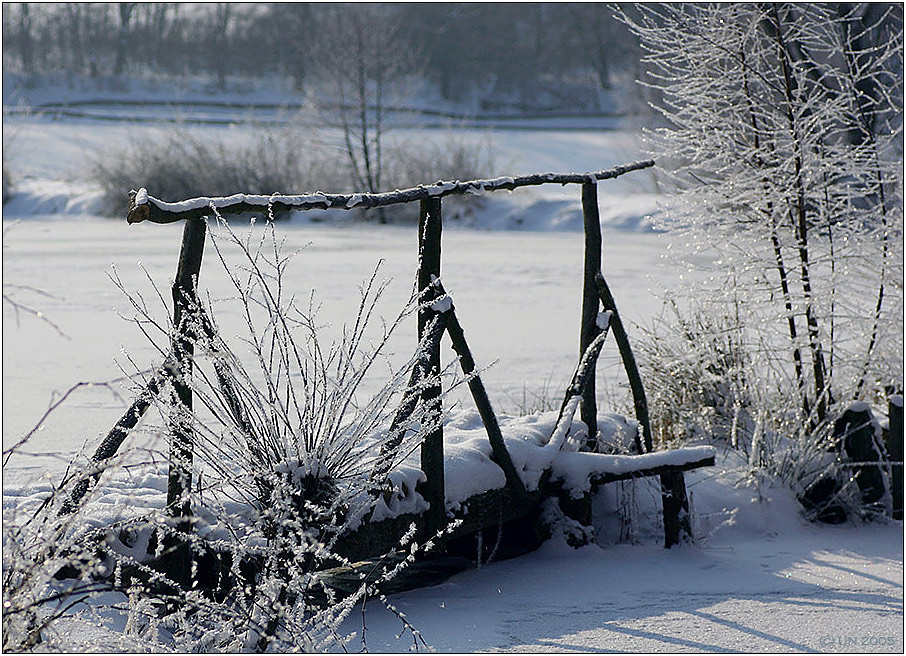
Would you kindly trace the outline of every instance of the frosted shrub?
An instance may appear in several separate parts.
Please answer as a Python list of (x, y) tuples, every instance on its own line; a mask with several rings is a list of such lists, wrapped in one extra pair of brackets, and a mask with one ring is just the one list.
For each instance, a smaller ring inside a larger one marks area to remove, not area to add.
[[(84, 516), (58, 517), (59, 501), (64, 495), (55, 492), (39, 509), (4, 512), (3, 531), (3, 652), (29, 651), (42, 641), (42, 634), (53, 626), (72, 606), (82, 603), (112, 587), (93, 578), (106, 572), (102, 561), (83, 538), (89, 529)], [(56, 575), (66, 567), (68, 577), (58, 580)]]
[[(413, 451), (438, 420), (417, 409), (403, 438), (385, 449), (388, 425), (419, 353), (391, 372), (388, 381), (371, 396), (359, 400), (359, 386), (381, 355), (392, 333), (416, 308), (415, 298), (391, 320), (372, 330), (377, 304), (385, 284), (377, 281), (377, 269), (362, 288), (356, 318), (339, 341), (323, 344), (312, 304), (300, 307), (283, 283), (290, 255), (283, 254), (272, 223), (240, 235), (221, 219), (211, 237), (215, 252), (232, 284), (236, 308), (244, 324), (245, 354), (239, 355), (223, 340), (214, 319), (214, 306), (220, 314), (227, 310), (221, 303), (194, 308), (190, 332), (196, 336), (195, 373), (191, 383), (196, 399), (193, 425), (198, 485), (191, 495), (197, 524), (193, 539), (202, 548), (230, 555), (228, 598), (216, 603), (193, 600), (193, 604), (210, 616), (210, 621), (193, 620), (192, 626), (222, 626), (225, 617), (243, 630), (230, 632), (228, 643), (218, 643), (194, 628), (190, 633), (205, 649), (320, 650), (329, 644), (344, 644), (338, 627), (354, 605), (375, 594), (374, 580), (406, 566), (418, 551), (411, 534), (402, 541), (403, 559), (392, 558), (375, 567), (370, 583), (361, 582), (349, 597), (339, 599), (317, 572), (348, 563), (334, 550), (338, 537), (359, 525), (385, 481), (374, 473), (388, 471)], [(240, 580), (251, 591), (242, 594)]]
[[(393, 436), (386, 430), (403, 394), (417, 394), (434, 380), (424, 377), (409, 391), (405, 385), (422, 348), (400, 366), (391, 368), (387, 382), (368, 396), (359, 388), (364, 377), (382, 358), (392, 332), (419, 307), (415, 297), (392, 319), (376, 322), (377, 303), (386, 283), (378, 282), (377, 271), (362, 285), (356, 318), (337, 341), (323, 342), (312, 303), (299, 307), (283, 282), (290, 255), (284, 255), (271, 221), (240, 236), (221, 220), (211, 235), (214, 249), (209, 268), (219, 259), (233, 286), (231, 299), (191, 306), (187, 327), (196, 344), (191, 384), (195, 409), (188, 413), (169, 388), (157, 398), (158, 409), (170, 425), (192, 430), (194, 450), (188, 499), (192, 516), (177, 520), (164, 505), (147, 511), (126, 502), (116, 517), (99, 518), (90, 494), (71, 515), (58, 516), (59, 502), (70, 495), (75, 474), (32, 521), (4, 526), (4, 646), (13, 649), (33, 648), (53, 619), (76, 611), (69, 605), (101, 591), (118, 590), (118, 611), (126, 615), (126, 637), (152, 647), (194, 651), (320, 651), (344, 648), (353, 637), (340, 630), (352, 609), (375, 597), (396, 614), (377, 586), (399, 574), (433, 543), (416, 544), (414, 525), (400, 540), (393, 554), (378, 554), (371, 570), (346, 572), (341, 595), (329, 583), (332, 571), (351, 564), (337, 551), (338, 538), (359, 526), (384, 490), (385, 474), (408, 456), (440, 419), (419, 407)], [(167, 454), (152, 461), (109, 468), (97, 489), (121, 478), (126, 489), (137, 480), (166, 481)], [(140, 294), (130, 295), (141, 329), (171, 338), (172, 326), (157, 319)], [(213, 310), (242, 319), (242, 350), (237, 352), (221, 338)], [(194, 553), (189, 587), (171, 566), (183, 543)], [(397, 613), (416, 646), (423, 643), (416, 629)]]
[(342, 175), (336, 164), (325, 152), (313, 149), (289, 132), (261, 132), (245, 144), (208, 136), (201, 138), (184, 129), (177, 129), (159, 136), (134, 139), (126, 148), (101, 154), (95, 163), (93, 177), (105, 191), (105, 211), (112, 216), (125, 216), (128, 210), (128, 197), (123, 190), (145, 187), (156, 197), (170, 202), (202, 196), (231, 195), (237, 188), (251, 194), (293, 193), (301, 190), (314, 191), (318, 189), (331, 190), (343, 184)]
[[(284, 131), (256, 133), (245, 143), (207, 136), (202, 138), (184, 129), (132, 140), (126, 147), (99, 154), (91, 175), (104, 191), (104, 212), (115, 217), (125, 216), (128, 210), (128, 196), (123, 190), (145, 188), (155, 197), (169, 202), (204, 196), (229, 196), (239, 189), (251, 194), (330, 192), (351, 193), (367, 191), (350, 171), (345, 156), (330, 137), (322, 136), (317, 125), (297, 125)], [(399, 140), (385, 144), (383, 185), (378, 191), (412, 187), (441, 180), (467, 180), (491, 176), (495, 166), (495, 157), (489, 141), (449, 135), (437, 144)], [(399, 205), (380, 209), (389, 218), (410, 220), (417, 217), (416, 205)], [(450, 197), (451, 217), (480, 198)], [(349, 215), (370, 219), (375, 212), (363, 214), (354, 210)]]
[(651, 411), (654, 434), (665, 444), (705, 438), (723, 440), (746, 451), (752, 436), (755, 399), (751, 393), (752, 359), (745, 343), (742, 326), (710, 309), (695, 308), (687, 318), (674, 303), (668, 306), (673, 315), (642, 330), (642, 337), (639, 341), (640, 357), (645, 379), (650, 389), (648, 401)]
[[(703, 275), (674, 295), (708, 318), (687, 336), (688, 320), (657, 334), (664, 342), (650, 346), (652, 373), (664, 387), (660, 404), (664, 425), (681, 422), (671, 436), (704, 430), (723, 434), (736, 409), (748, 409), (748, 440), (753, 466), (763, 466), (802, 486), (813, 461), (832, 447), (833, 422), (855, 401), (883, 401), (885, 386), (901, 384), (903, 372), (902, 165), (902, 15), (894, 5), (768, 4), (641, 5), (637, 18), (620, 16), (641, 39), (649, 72), (645, 81), (662, 95), (657, 108), (666, 120), (665, 126), (648, 134), (651, 151), (672, 177), (680, 203), (666, 217), (666, 226), (678, 236), (674, 244)], [(735, 332), (741, 337), (733, 344), (725, 340)], [(726, 334), (725, 317), (733, 317)]]

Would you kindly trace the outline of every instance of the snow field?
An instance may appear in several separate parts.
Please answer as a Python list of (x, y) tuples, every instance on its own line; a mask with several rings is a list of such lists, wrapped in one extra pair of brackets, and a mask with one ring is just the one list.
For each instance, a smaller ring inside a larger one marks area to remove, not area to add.
[[(747, 484), (745, 463), (723, 452), (716, 467), (686, 474), (697, 544), (667, 551), (661, 547), (660, 493), (653, 480), (605, 485), (595, 502), (596, 543), (575, 551), (557, 536), (533, 554), (461, 574), (440, 585), (393, 596), (392, 600), (437, 651), (591, 651), (903, 652), (903, 524), (828, 527), (805, 523), (792, 493), (765, 480), (758, 488)], [(4, 121), (4, 159), (16, 176), (19, 195), (4, 208), (3, 293), (42, 314), (42, 318), (3, 304), (3, 444), (6, 449), (35, 424), (50, 402), (79, 381), (105, 382), (159, 364), (161, 356), (135, 326), (117, 317), (134, 313), (107, 275), (113, 265), (125, 288), (138, 291), (166, 317), (142, 266), (167, 298), (178, 255), (181, 226), (128, 225), (93, 216), (99, 194), (81, 177), (96, 148), (125, 142), (133, 134), (162, 134), (161, 128), (26, 117)], [(480, 368), (493, 364), (481, 374), (496, 408), (516, 415), (522, 398), (558, 405), (577, 360), (582, 257), (578, 188), (542, 188), (497, 195), (470, 219), (445, 225), (442, 273)], [(411, 226), (314, 225), (298, 218), (277, 227), (288, 251), (303, 247), (288, 276), (302, 300), (314, 289), (325, 331), (335, 335), (356, 309), (356, 288), (382, 258), (381, 277), (393, 278), (380, 307), (392, 315), (409, 296), (416, 265), (416, 234)], [(90, 452), (133, 398), (134, 388), (120, 381), (77, 389), (3, 470), (4, 517), (45, 495), (80, 448)], [(635, 136), (626, 133), (509, 131), (488, 135), (501, 154), (497, 168), (504, 173), (593, 170), (638, 158)], [(668, 235), (604, 230), (604, 271), (626, 322), (656, 320), (661, 307), (651, 290), (688, 274), (665, 260)], [(125, 618), (102, 604), (123, 603), (121, 594), (100, 598), (93, 610), (58, 625), (46, 646), (74, 650), (144, 651), (150, 643), (124, 634)], [(451, 496), (467, 496), (496, 476), (482, 449), (486, 441), (466, 395), (450, 396), (451, 456), (461, 451), (460, 465), (481, 475), (452, 479)], [(657, 204), (641, 173), (599, 185), (603, 222), (640, 231)], [(123, 511), (127, 494), (138, 506), (162, 503), (164, 479), (153, 473), (135, 473), (134, 478), (99, 490), (97, 522)], [(629, 413), (615, 349), (609, 340), (599, 366), (599, 408)], [(365, 609), (370, 651), (406, 651), (412, 642), (397, 639), (400, 621), (375, 605)], [(231, 342), (240, 332), (239, 316), (219, 301), (230, 294), (209, 247), (200, 285), (212, 295), (220, 323)], [(142, 458), (159, 457), (162, 441), (152, 415), (125, 445)], [(414, 319), (392, 344), (390, 359), (408, 357), (415, 342)], [(198, 133), (252, 139), (250, 127), (190, 127)], [(361, 616), (354, 616), (343, 628), (361, 633)], [(416, 138), (435, 132), (399, 130), (396, 134)], [(364, 394), (382, 381), (377, 374), (365, 381)], [(543, 417), (530, 415), (519, 421), (544, 423)]]

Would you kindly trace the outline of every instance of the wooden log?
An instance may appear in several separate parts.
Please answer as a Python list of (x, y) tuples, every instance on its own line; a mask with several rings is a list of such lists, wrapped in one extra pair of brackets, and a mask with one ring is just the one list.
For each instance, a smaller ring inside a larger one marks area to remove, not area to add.
[(680, 473), (704, 467), (715, 465), (715, 457), (710, 455), (682, 464), (674, 464), (652, 467), (621, 473), (604, 473), (591, 475), (589, 479), (592, 492), (601, 486), (609, 483), (648, 477), (668, 475), (678, 472)]
[[(601, 229), (598, 206), (596, 183), (588, 182), (582, 185), (582, 205), (585, 243), (581, 322), (580, 329), (580, 358), (601, 331), (597, 324), (600, 302), (595, 282), (595, 276), (601, 271), (602, 248)], [(592, 369), (582, 390), (582, 398), (580, 416), (588, 428), (587, 447), (593, 449), (596, 442), (597, 430), (597, 415), (595, 373), (596, 357), (592, 364)]]
[(888, 453), (891, 464), (892, 512), (893, 518), (903, 520), (904, 486), (904, 437), (903, 414), (903, 394), (892, 394), (888, 401), (888, 416), (889, 420), (888, 441)]
[(76, 483), (69, 499), (65, 501), (60, 510), (59, 515), (71, 514), (76, 509), (93, 482), (98, 480), (104, 462), (115, 455), (128, 434), (137, 424), (160, 391), (164, 381), (172, 376), (173, 361), (168, 359), (152, 376), (142, 391), (110, 431), (91, 457), (91, 462), (96, 472), (83, 478)]
[(689, 508), (684, 478), (684, 473), (672, 469), (660, 475), (663, 509), (663, 516), (665, 535), (665, 548), (669, 549), (673, 546), (692, 539), (692, 535)]
[[(449, 309), (442, 314), (448, 316), (447, 332), (450, 336), (453, 349), (457, 353), (463, 373), (468, 377), (468, 386), (488, 435), (495, 463), (503, 469), (508, 485), (520, 496), (525, 496), (525, 488), (521, 478), (516, 470), (505, 444), (498, 422), (486, 390), (480, 377), (475, 371), (476, 367), (474, 359), (465, 337), (464, 331), (455, 313), (455, 308), (451, 301)], [(446, 292), (438, 280), (436, 287), (441, 295), (446, 295)]]
[[(431, 506), (426, 515), (425, 529), (429, 535), (441, 529), (446, 523), (444, 480), (442, 410), (441, 394), (442, 390), (439, 381), (441, 368), (439, 344), (430, 349), (428, 375), (439, 382), (423, 389), (421, 400), (426, 406), (426, 413), (436, 412), (439, 419), (437, 428), (425, 437), (421, 447), (420, 458), (421, 468), (427, 480), (419, 486), (419, 491)], [(431, 286), (435, 279), (440, 279), (442, 219), (440, 197), (430, 197), (421, 201), (419, 227), (419, 263), (417, 281), (421, 306), (418, 313), (418, 328), (419, 342), (423, 341), (429, 326), (438, 313), (428, 305), (437, 295), (437, 290)]]
[[(610, 317), (608, 323), (603, 330), (600, 330), (592, 342), (588, 344), (573, 375), (565, 393), (558, 415), (554, 430), (555, 434), (563, 420), (572, 421), (572, 413), (567, 418), (565, 415), (572, 399), (581, 395), (583, 390), (587, 387), (588, 381), (594, 374), (596, 362), (605, 341), (610, 323)], [(587, 445), (591, 445), (594, 441), (588, 438)], [(572, 412), (576, 410), (574, 404)]]
[[(612, 312), (610, 325), (622, 359), (629, 383), (633, 398), (636, 417), (641, 426), (644, 439), (645, 452), (652, 452), (653, 444), (646, 396), (639, 371), (629, 343), (628, 336), (619, 315), (615, 301), (602, 274), (598, 272), (594, 279), (604, 309)], [(636, 447), (639, 453), (643, 452), (637, 435), (636, 438)]]
[(400, 406), (395, 414), (388, 432), (388, 438), (381, 446), (381, 456), (371, 475), (371, 481), (382, 482), (392, 468), (394, 458), (403, 442), (408, 422), (421, 398), (419, 383), (427, 379), (431, 366), (431, 354), (439, 350), (440, 341), (448, 325), (450, 318), (449, 313), (440, 313), (435, 316), (431, 324), (427, 327), (425, 336), (419, 347), (422, 351), (413, 368)]
[[(521, 497), (509, 488), (505, 487), (474, 495), (462, 503), (460, 509), (452, 515), (460, 523), (452, 529), (448, 527), (446, 532), (440, 539), (435, 552), (440, 552), (444, 542), (473, 533), (484, 528), (539, 512), (540, 493), (528, 493)], [(356, 530), (341, 537), (336, 544), (336, 553), (352, 561), (376, 557), (398, 547), (401, 536), (405, 534), (412, 524), (416, 525), (418, 534), (427, 534), (428, 517), (424, 514), (406, 514), (374, 522), (366, 522)]]
[[(188, 493), (191, 489), (194, 433), (190, 421), (193, 402), (190, 380), (192, 375), (194, 351), (192, 314), (198, 303), (196, 288), (202, 260), (207, 224), (201, 219), (186, 220), (176, 277), (172, 289), (174, 305), (174, 333), (171, 346), (176, 363), (176, 374), (173, 378), (174, 392), (182, 408), (174, 408), (169, 421), (171, 437), (167, 497), (167, 508), (170, 515), (179, 519), (175, 528), (185, 533), (191, 530), (191, 506)], [(168, 560), (168, 573), (175, 582), (186, 587), (190, 584), (191, 572), (191, 553), (187, 543), (171, 535), (166, 537), (165, 546), (170, 554)]]
[(866, 404), (858, 404), (847, 409), (834, 425), (834, 438), (838, 440), (847, 459), (854, 464), (854, 476), (860, 492), (862, 503), (868, 508), (882, 503), (885, 493), (885, 483), (881, 463), (883, 459), (880, 445), (875, 438), (876, 423), (871, 410)]
[(130, 210), (127, 217), (129, 224), (144, 221), (163, 224), (214, 215), (214, 209), (223, 216), (251, 213), (266, 213), (270, 207), (274, 212), (319, 209), (365, 209), (439, 198), (450, 195), (479, 194), (500, 190), (512, 190), (520, 187), (547, 184), (583, 184), (595, 181), (615, 178), (626, 173), (655, 166), (651, 159), (630, 163), (601, 171), (578, 174), (541, 173), (521, 176), (437, 183), (408, 189), (382, 193), (332, 194), (320, 192), (301, 195), (255, 195), (237, 194), (226, 197), (204, 197), (169, 203), (150, 196), (144, 188), (132, 194)]

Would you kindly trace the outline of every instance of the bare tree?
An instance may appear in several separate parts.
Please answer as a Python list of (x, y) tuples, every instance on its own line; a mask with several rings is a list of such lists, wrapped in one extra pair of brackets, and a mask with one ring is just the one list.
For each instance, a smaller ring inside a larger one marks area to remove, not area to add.
[(226, 77), (230, 60), (227, 46), (230, 27), (234, 17), (234, 4), (227, 2), (222, 3), (214, 3), (213, 10), (212, 24), (208, 31), (211, 44), (209, 52), (211, 67), (215, 75), (218, 88), (222, 90), (226, 88)]
[(19, 45), (21, 56), (22, 68), (25, 73), (30, 73), (34, 72), (33, 48), (32, 23), (29, 3), (21, 3), (19, 15)]
[(128, 46), (130, 22), (136, 3), (124, 3), (120, 2), (118, 6), (120, 22), (119, 31), (119, 39), (117, 44), (116, 57), (113, 71), (114, 75), (121, 75), (125, 70), (128, 57)]
[(363, 4), (354, 6), (330, 5), (320, 20), (319, 40), (311, 55), (310, 72), (321, 81), (322, 96), (316, 100), (323, 110), (328, 110), (339, 122), (353, 182), (356, 187), (371, 192), (380, 191), (384, 178), (384, 137), (388, 128), (386, 114), (389, 105), (400, 100), (411, 76), (419, 72), (414, 49), (408, 46), (395, 8), (389, 5)]

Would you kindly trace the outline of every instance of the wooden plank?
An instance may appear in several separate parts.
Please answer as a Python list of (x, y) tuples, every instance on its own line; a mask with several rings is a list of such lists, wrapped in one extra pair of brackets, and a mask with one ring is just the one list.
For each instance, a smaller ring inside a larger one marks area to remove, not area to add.
[(680, 465), (666, 465), (622, 473), (609, 473), (593, 474), (590, 478), (593, 491), (602, 485), (613, 482), (648, 477), (659, 476), (676, 472), (682, 472), (715, 465), (715, 460), (714, 456), (709, 456)]

